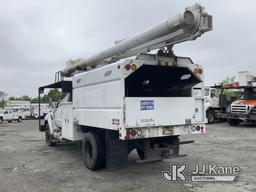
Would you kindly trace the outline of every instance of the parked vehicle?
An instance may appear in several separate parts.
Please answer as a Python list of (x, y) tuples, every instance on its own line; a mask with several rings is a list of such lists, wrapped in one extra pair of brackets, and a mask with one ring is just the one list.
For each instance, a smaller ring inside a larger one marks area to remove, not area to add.
[(206, 112), (207, 121), (210, 125), (216, 122), (216, 120), (227, 120), (229, 114), (227, 110), (229, 109), (231, 103), (240, 96), (241, 96), (241, 91), (239, 92), (233, 92), (232, 91), (233, 95), (228, 95), (228, 93), (229, 93), (227, 88), (225, 88), (225, 85), (216, 85), (212, 86), (205, 86), (204, 89), (205, 106)]
[(2, 123), (4, 121), (8, 121), (10, 123), (13, 121), (22, 122), (22, 118), (23, 119), (25, 118), (21, 111), (19, 109), (15, 108), (9, 108), (11, 107), (7, 108), (6, 108), (2, 110), (0, 110), (0, 123)]
[[(206, 115), (207, 115), (208, 123), (214, 123), (216, 119), (223, 119), (228, 120), (230, 125), (237, 125), (243, 121), (250, 122), (254, 122), (256, 117), (255, 118), (254, 110), (256, 107), (256, 88), (253, 83), (256, 82), (256, 73), (247, 71), (243, 71), (239, 72), (238, 81), (236, 82), (213, 86), (204, 88), (205, 94), (204, 92), (205, 97)], [(231, 93), (232, 90), (233, 95), (228, 97), (227, 93)]]
[(42, 104), (41, 102), (40, 109), (40, 114), (39, 111), (38, 103), (35, 103), (31, 104), (31, 113), (32, 117), (38, 119), (40, 115), (40, 118), (46, 117), (44, 116), (49, 113), (52, 109), (48, 103), (44, 103)]
[(229, 124), (233, 126), (235, 125), (239, 125), (241, 121), (242, 122), (249, 122), (256, 123), (256, 72), (246, 71), (244, 71), (239, 73), (239, 79), (240, 79), (238, 88), (236, 89), (243, 89), (243, 95), (238, 99), (233, 102), (232, 103), (229, 110), (230, 110)]
[(26, 119), (30, 119), (32, 118), (31, 109), (31, 103), (30, 101), (16, 100), (8, 100), (7, 103), (7, 107), (17, 108), (18, 109), (24, 114), (25, 118)]
[[(184, 12), (173, 18), (169, 18), (157, 25), (137, 35), (119, 42), (110, 48), (84, 60), (70, 61), (67, 67), (62, 71), (56, 74), (56, 82), (39, 88), (39, 98), (45, 89), (58, 88), (62, 90), (62, 98), (57, 107), (45, 117), (44, 121), (39, 120), (39, 131), (45, 131), (46, 144), (53, 146), (59, 143), (82, 141), (82, 151), (84, 164), (91, 170), (100, 169), (106, 167), (110, 168), (123, 166), (127, 163), (128, 155), (133, 149), (137, 150), (141, 163), (179, 156), (179, 150), (180, 144), (192, 143), (194, 141), (180, 141), (179, 136), (189, 134), (200, 134), (206, 132), (203, 89), (204, 73), (202, 66), (194, 63), (189, 57), (180, 57), (173, 55), (172, 46), (178, 43), (195, 39), (206, 32), (212, 30), (212, 17), (206, 13), (201, 5), (197, 4), (186, 8)], [(148, 51), (158, 49), (157, 53), (149, 55)], [(72, 81), (65, 80), (65, 77), (72, 77)], [(41, 107), (39, 102), (39, 117)], [(128, 58), (123, 61), (118, 60)]]

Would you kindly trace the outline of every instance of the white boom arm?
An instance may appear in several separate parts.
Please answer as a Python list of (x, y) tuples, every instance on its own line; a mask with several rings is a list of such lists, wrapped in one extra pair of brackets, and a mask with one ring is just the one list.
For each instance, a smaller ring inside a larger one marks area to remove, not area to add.
[(173, 18), (169, 18), (156, 25), (145, 31), (134, 36), (121, 41), (115, 45), (92, 56), (84, 60), (81, 59), (75, 62), (69, 62), (63, 73), (64, 76), (70, 76), (74, 71), (79, 70), (86, 69), (87, 65), (92, 67), (101, 64), (105, 64), (114, 62), (120, 59), (136, 55), (140, 53), (146, 53), (156, 49), (162, 48), (176, 44), (182, 42), (195, 39), (200, 36), (204, 33), (208, 31), (212, 30), (212, 17), (205, 12), (204, 8), (200, 4), (196, 4), (190, 7), (187, 7), (183, 13), (178, 15)]

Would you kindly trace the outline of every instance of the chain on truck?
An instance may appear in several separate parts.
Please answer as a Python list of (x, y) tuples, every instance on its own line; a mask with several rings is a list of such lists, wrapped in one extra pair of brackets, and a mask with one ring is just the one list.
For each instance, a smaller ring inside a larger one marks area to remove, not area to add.
[[(62, 98), (57, 107), (45, 117), (43, 121), (39, 119), (39, 131), (45, 131), (45, 137), (48, 145), (53, 146), (59, 143), (76, 142), (82, 141), (82, 154), (85, 165), (92, 170), (125, 166), (128, 160), (128, 155), (132, 150), (136, 149), (141, 162), (149, 162), (179, 156), (179, 145), (194, 142), (192, 141), (180, 141), (179, 136), (189, 134), (200, 134), (205, 132), (205, 116), (203, 90), (203, 80), (204, 76), (202, 66), (196, 64), (188, 57), (179, 57), (174, 54), (172, 49), (175, 44), (196, 39), (206, 32), (212, 30), (212, 18), (199, 3), (186, 8), (184, 12), (173, 18), (169, 18), (147, 30), (132, 37), (119, 41), (115, 45), (88, 58), (68, 61), (66, 69), (55, 74), (55, 83), (39, 87), (39, 98), (45, 89), (57, 88), (62, 90)], [(158, 50), (155, 54), (149, 53), (153, 50)], [(66, 77), (71, 77), (73, 81), (68, 81)]]

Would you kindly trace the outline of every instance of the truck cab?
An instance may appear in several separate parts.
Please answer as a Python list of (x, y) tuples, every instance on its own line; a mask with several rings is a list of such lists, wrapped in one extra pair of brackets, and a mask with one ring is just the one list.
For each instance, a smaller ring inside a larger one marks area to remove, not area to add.
[(205, 86), (204, 89), (204, 93), (205, 105), (206, 115), (208, 123), (213, 124), (216, 118), (216, 111), (220, 110), (221, 106), (220, 105), (220, 89), (208, 86)]
[(206, 108), (213, 107), (220, 107), (219, 102), (219, 96), (220, 92), (219, 94), (220, 91), (218, 89), (209, 87), (210, 86), (205, 86), (204, 89), (204, 96), (205, 100)]
[(230, 111), (230, 107), (231, 103), (237, 99), (241, 93), (241, 91), (238, 91), (237, 83), (232, 83), (228, 84), (223, 84), (212, 86), (205, 86), (204, 89), (205, 106), (207, 119), (209, 124), (213, 123), (217, 120), (224, 120), (229, 119)]
[(229, 123), (231, 125), (237, 125), (241, 122), (243, 121), (246, 122), (255, 122), (256, 120), (256, 87), (246, 87), (245, 86), (243, 95), (237, 100), (236, 100), (231, 104), (230, 109), (230, 114), (231, 112)]

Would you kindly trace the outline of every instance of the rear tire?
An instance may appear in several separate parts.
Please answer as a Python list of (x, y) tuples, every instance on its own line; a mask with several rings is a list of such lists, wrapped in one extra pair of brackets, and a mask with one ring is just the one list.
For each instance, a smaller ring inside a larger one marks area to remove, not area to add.
[(213, 124), (215, 121), (215, 114), (213, 110), (209, 110), (208, 112), (207, 110), (207, 116), (208, 122), (209, 124)]
[(136, 150), (138, 155), (141, 160), (144, 160), (145, 158), (145, 156), (144, 151), (137, 147)]
[(22, 121), (22, 118), (20, 116), (17, 121), (19, 123), (23, 122)]
[(104, 139), (96, 132), (87, 132), (83, 140), (82, 149), (82, 155), (84, 163), (88, 169), (93, 170), (93, 171), (96, 170), (101, 169), (105, 167), (105, 152)]
[(48, 123), (45, 125), (45, 138), (47, 145), (53, 147), (51, 146), (56, 146), (56, 142), (54, 142), (51, 133), (50, 135), (50, 131)]
[(0, 120), (0, 124), (4, 123), (3, 122), (3, 118), (1, 116)]
[(229, 123), (230, 126), (238, 126), (240, 124), (240, 120), (234, 119), (229, 119), (228, 123)]

